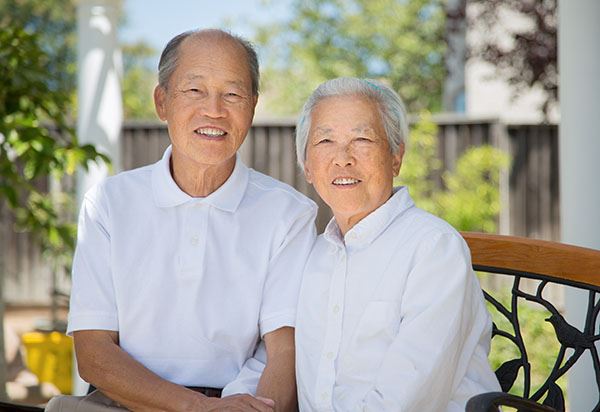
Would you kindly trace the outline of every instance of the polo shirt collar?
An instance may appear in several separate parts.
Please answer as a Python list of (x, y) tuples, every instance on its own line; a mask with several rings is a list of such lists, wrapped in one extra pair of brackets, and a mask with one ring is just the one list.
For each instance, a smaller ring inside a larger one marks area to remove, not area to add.
[(393, 195), (389, 200), (363, 219), (348, 231), (342, 239), (340, 228), (334, 218), (329, 222), (324, 232), (324, 238), (331, 243), (338, 246), (344, 245), (349, 248), (358, 249), (365, 247), (372, 243), (391, 223), (398, 216), (408, 209), (414, 206), (413, 202), (406, 187), (402, 186), (393, 189)]
[(180, 189), (172, 177), (170, 170), (170, 162), (172, 150), (170, 145), (165, 151), (162, 158), (158, 162), (153, 165), (152, 174), (152, 187), (155, 204), (159, 207), (173, 207), (187, 203), (205, 203), (227, 212), (234, 212), (240, 204), (246, 190), (249, 178), (249, 169), (241, 160), (239, 154), (236, 154), (236, 162), (232, 173), (226, 181), (215, 191), (206, 197), (202, 198), (196, 198), (189, 195)]

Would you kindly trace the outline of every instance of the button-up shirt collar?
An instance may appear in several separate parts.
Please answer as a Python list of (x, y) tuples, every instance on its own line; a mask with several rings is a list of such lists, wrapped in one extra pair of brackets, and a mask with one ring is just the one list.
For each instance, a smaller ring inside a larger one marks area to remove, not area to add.
[(153, 166), (152, 175), (152, 181), (153, 195), (155, 202), (158, 207), (174, 207), (189, 202), (205, 203), (227, 212), (235, 212), (241, 201), (247, 186), (249, 175), (249, 170), (239, 158), (236, 154), (236, 163), (231, 175), (219, 188), (208, 196), (201, 198), (195, 198), (182, 191), (173, 179), (170, 169), (170, 163), (172, 148), (168, 147), (161, 160)]
[(339, 227), (335, 219), (331, 219), (326, 228), (323, 235), (326, 240), (336, 247), (344, 247), (344, 244), (348, 249), (358, 250), (370, 245), (390, 224), (396, 217), (414, 205), (407, 188), (403, 186), (394, 189), (392, 196), (388, 201), (359, 222), (348, 231), (343, 238)]

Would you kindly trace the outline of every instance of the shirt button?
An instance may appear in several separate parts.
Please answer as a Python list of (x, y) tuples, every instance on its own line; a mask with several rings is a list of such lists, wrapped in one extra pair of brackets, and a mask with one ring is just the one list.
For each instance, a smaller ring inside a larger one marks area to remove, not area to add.
[(340, 309), (339, 305), (335, 305), (333, 308), (333, 313), (335, 314), (339, 313)]
[(324, 400), (328, 398), (328, 394), (327, 392), (323, 392), (322, 394), (321, 392), (321, 398)]
[(326, 356), (327, 356), (328, 359), (332, 359), (334, 355), (333, 352), (328, 352)]
[(193, 236), (192, 238), (191, 236), (190, 243), (194, 246), (198, 245), (199, 241), (199, 237), (197, 236)]

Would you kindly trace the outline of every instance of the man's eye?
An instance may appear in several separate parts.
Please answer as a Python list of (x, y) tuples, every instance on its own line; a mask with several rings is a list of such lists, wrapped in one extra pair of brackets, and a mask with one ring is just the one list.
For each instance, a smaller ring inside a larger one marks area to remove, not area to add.
[(228, 92), (224, 94), (224, 99), (229, 102), (237, 102), (241, 100), (242, 98), (242, 97), (239, 93), (233, 92)]
[(360, 137), (356, 138), (357, 141), (362, 142), (369, 142), (373, 141), (369, 138), (365, 137)]
[(323, 139), (317, 140), (316, 144), (320, 144), (331, 143), (331, 140), (327, 138), (325, 138)]

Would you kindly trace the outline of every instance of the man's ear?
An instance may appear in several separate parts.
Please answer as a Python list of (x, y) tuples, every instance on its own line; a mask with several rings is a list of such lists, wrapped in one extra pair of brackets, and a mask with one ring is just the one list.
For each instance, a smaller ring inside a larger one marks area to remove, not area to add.
[(399, 146), (398, 151), (397, 153), (392, 155), (393, 157), (392, 167), (393, 171), (393, 176), (398, 176), (401, 166), (403, 158), (405, 151), (405, 145), (406, 144), (402, 143)]
[(165, 121), (166, 119), (166, 92), (165, 88), (160, 85), (157, 85), (154, 90), (153, 94), (155, 107), (156, 112), (160, 120)]

